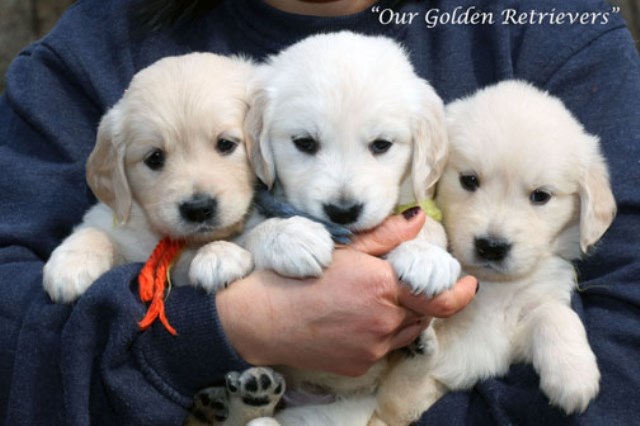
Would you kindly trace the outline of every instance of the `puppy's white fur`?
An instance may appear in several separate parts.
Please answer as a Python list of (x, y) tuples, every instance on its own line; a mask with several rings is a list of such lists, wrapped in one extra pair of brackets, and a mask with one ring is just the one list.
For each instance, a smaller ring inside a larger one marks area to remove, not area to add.
[[(271, 58), (258, 72), (254, 102), (247, 116), (247, 132), (251, 140), (250, 157), (258, 176), (295, 207), (325, 221), (333, 221), (327, 206), (361, 206), (361, 214), (344, 225), (354, 231), (368, 230), (380, 224), (398, 204), (430, 197), (446, 161), (448, 150), (442, 102), (430, 85), (416, 75), (404, 50), (389, 38), (370, 37), (343, 32), (309, 37)], [(256, 267), (273, 269), (282, 274), (295, 277), (318, 276), (330, 262), (334, 246), (329, 234), (323, 226), (304, 218), (289, 219), (255, 219), (254, 227), (244, 238), (244, 245), (253, 254)], [(301, 407), (292, 412), (287, 409), (276, 417), (285, 424), (302, 424), (299, 419), (304, 418), (306, 424), (348, 425), (366, 424), (372, 412), (372, 405), (354, 400), (351, 409), (349, 398), (355, 395), (371, 395), (376, 389), (381, 372), (388, 368), (384, 360), (359, 379), (308, 371), (283, 370), (289, 387), (324, 390), (346, 398), (338, 403), (317, 408)], [(446, 239), (442, 225), (429, 218), (421, 235), (416, 240), (403, 243), (387, 257), (400, 277), (416, 292), (431, 296), (451, 287), (459, 277), (460, 265), (445, 251)], [(317, 144), (317, 152), (305, 152), (295, 144), (303, 137)]]
[[(446, 107), (451, 148), (449, 163), (438, 185), (438, 201), (441, 206), (452, 253), (459, 259), (465, 271), (478, 277), (482, 285), (475, 299), (465, 310), (451, 318), (434, 322), (440, 350), (431, 360), (429, 378), (400, 379), (384, 382), (395, 387), (380, 390), (380, 416), (389, 424), (411, 420), (398, 415), (413, 411), (415, 418), (448, 390), (470, 389), (478, 380), (505, 374), (513, 362), (531, 362), (540, 376), (540, 387), (553, 404), (570, 413), (583, 411), (598, 392), (600, 373), (582, 323), (570, 307), (570, 296), (576, 285), (572, 262), (604, 235), (615, 214), (615, 204), (608, 180), (608, 173), (595, 136), (589, 135), (559, 100), (523, 82), (509, 81), (480, 91), (472, 97), (455, 102)], [(501, 239), (512, 245), (503, 260), (490, 260), (478, 253), (475, 240), (488, 237)], [(477, 178), (478, 186), (473, 190), (465, 189), (461, 177), (471, 175)], [(545, 203), (532, 195), (538, 189), (552, 195)], [(405, 392), (393, 394), (394, 390), (403, 385)]]
[[(295, 207), (325, 221), (332, 221), (326, 210), (327, 205), (362, 205), (362, 211), (356, 220), (344, 225), (354, 231), (368, 230), (380, 224), (397, 204), (430, 197), (444, 166), (448, 151), (441, 100), (428, 83), (416, 76), (404, 51), (392, 40), (382, 37), (369, 37), (344, 32), (307, 38), (273, 57), (259, 71), (254, 103), (247, 117), (247, 131), (251, 141), (250, 158), (258, 176)], [(274, 269), (285, 275), (297, 277), (318, 276), (331, 259), (333, 244), (326, 230), (310, 221), (297, 218), (265, 221), (247, 236), (247, 245), (254, 256), (257, 267)], [(447, 241), (442, 228), (436, 221), (428, 220), (426, 235), (420, 240), (432, 243), (407, 250), (399, 249), (403, 255), (390, 254), (389, 258), (405, 281), (416, 291), (432, 295), (448, 287), (457, 279), (456, 262), (443, 249)], [(424, 273), (418, 262), (407, 262), (407, 256), (423, 260), (425, 250), (430, 252), (427, 257), (451, 273), (433, 277)], [(312, 138), (319, 146), (316, 154), (301, 152), (294, 143), (295, 138)], [(382, 140), (393, 143), (387, 152), (372, 154), (372, 143)], [(274, 246), (287, 248), (274, 239), (299, 240), (296, 249), (273, 250)]]
[[(181, 257), (173, 278), (176, 284), (191, 282), (213, 290), (246, 274), (253, 267), (250, 253), (234, 244), (217, 240), (230, 237), (241, 230), (252, 196), (253, 177), (244, 145), (243, 123), (248, 106), (247, 84), (254, 68), (248, 61), (211, 54), (200, 53), (162, 59), (136, 74), (124, 96), (101, 120), (96, 145), (87, 162), (87, 181), (100, 202), (87, 212), (82, 223), (52, 254), (44, 269), (44, 287), (54, 301), (67, 302), (76, 299), (102, 274), (117, 264), (145, 261), (161, 238), (170, 237), (186, 241), (188, 249)], [(216, 200), (215, 212), (208, 221), (187, 220), (181, 212), (180, 206), (199, 196)], [(163, 167), (153, 171), (144, 161), (155, 151), (161, 152), (165, 159)], [(196, 249), (204, 244), (191, 266), (190, 279), (186, 275)], [(217, 145), (222, 139), (226, 145)]]

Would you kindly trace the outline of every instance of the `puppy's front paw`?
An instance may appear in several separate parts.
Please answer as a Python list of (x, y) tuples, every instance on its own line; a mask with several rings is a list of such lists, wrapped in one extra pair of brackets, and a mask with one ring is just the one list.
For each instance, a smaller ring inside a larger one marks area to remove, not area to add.
[(408, 284), (414, 293), (421, 293), (431, 297), (451, 288), (456, 283), (461, 271), (460, 263), (443, 249), (426, 241), (415, 239), (403, 243), (387, 255), (387, 259), (393, 266), (400, 280)]
[(192, 284), (203, 288), (208, 292), (213, 292), (225, 287), (229, 284), (249, 274), (253, 269), (253, 260), (251, 254), (246, 250), (233, 243), (225, 241), (215, 241), (200, 248), (191, 263), (189, 270), (189, 279)]
[(432, 357), (438, 349), (438, 344), (437, 337), (432, 327), (430, 326), (420, 334), (416, 340), (404, 348), (403, 351), (409, 358), (420, 357)]
[[(551, 403), (561, 408), (568, 414), (584, 412), (590, 402), (597, 396), (599, 389), (600, 374), (594, 354), (589, 350), (579, 354), (574, 353), (571, 359), (564, 358), (553, 359), (551, 363), (540, 370), (540, 386), (542, 390), (548, 397)], [(567, 361), (561, 363), (562, 359)]]
[(273, 218), (265, 221), (253, 229), (247, 237), (246, 244), (253, 255), (255, 264), (258, 269), (271, 269), (281, 275), (295, 278), (314, 277), (320, 276), (324, 268), (331, 263), (334, 246), (331, 236), (322, 224), (298, 216), (286, 219)]
[(268, 417), (262, 417), (253, 420), (249, 422), (246, 426), (279, 426), (282, 424), (275, 419), (276, 418)]
[(54, 302), (61, 303), (72, 302), (85, 292), (88, 287), (103, 274), (113, 267), (115, 255), (113, 245), (107, 236), (98, 230), (88, 228), (76, 232), (54, 250), (43, 271), (43, 285), (45, 290)]
[(212, 425), (223, 424), (229, 415), (228, 399), (227, 390), (223, 387), (210, 387), (200, 391), (195, 395), (193, 403), (189, 410), (188, 416), (184, 423), (184, 426)]
[(243, 422), (262, 417), (269, 417), (273, 415), (276, 406), (283, 396), (285, 389), (285, 382), (282, 376), (270, 368), (262, 367), (252, 367), (241, 373), (233, 372), (226, 375), (226, 387), (230, 398), (231, 416), (242, 416)]

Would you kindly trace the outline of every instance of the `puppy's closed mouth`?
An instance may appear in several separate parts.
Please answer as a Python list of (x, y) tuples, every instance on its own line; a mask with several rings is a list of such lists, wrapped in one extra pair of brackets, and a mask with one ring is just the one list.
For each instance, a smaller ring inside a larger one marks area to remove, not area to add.
[(482, 276), (486, 275), (498, 280), (502, 279), (508, 279), (512, 275), (509, 268), (505, 263), (505, 261), (496, 261), (478, 260), (468, 264), (463, 264), (463, 268), (471, 274), (478, 276)]
[(524, 267), (516, 262), (498, 261), (480, 261), (480, 262), (468, 264), (463, 264), (462, 266), (466, 272), (477, 277), (477, 278), (499, 282), (508, 282), (522, 278), (531, 272), (531, 268)]
[(216, 240), (222, 238), (231, 238), (241, 232), (244, 226), (244, 222), (242, 221), (228, 223), (223, 220), (212, 220), (208, 222), (200, 224), (193, 224), (185, 229), (180, 238), (193, 242), (205, 243), (211, 240)]
[(471, 266), (472, 268), (485, 269), (491, 270), (496, 272), (503, 273), (505, 272), (505, 269), (502, 263), (489, 262), (485, 262), (483, 263), (479, 263)]
[(211, 223), (206, 223), (200, 224), (193, 226), (188, 226), (189, 229), (186, 234), (187, 238), (190, 235), (197, 235), (199, 236), (203, 234), (208, 234), (216, 232), (220, 230), (221, 226), (216, 222)]
[(163, 234), (170, 235), (173, 239), (190, 240), (197, 240), (195, 241), (207, 240), (215, 237), (219, 233), (225, 231), (226, 228), (221, 226), (217, 223), (202, 223), (200, 224), (186, 224)]
[(193, 235), (202, 236), (202, 235), (214, 233), (218, 229), (215, 227), (208, 227), (202, 226), (197, 229), (193, 232), (190, 234)]

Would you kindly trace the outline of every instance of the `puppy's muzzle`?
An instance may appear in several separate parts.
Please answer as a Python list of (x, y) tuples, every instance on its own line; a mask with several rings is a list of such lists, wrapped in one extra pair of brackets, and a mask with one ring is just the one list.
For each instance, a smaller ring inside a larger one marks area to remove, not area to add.
[(180, 216), (189, 223), (198, 224), (209, 222), (215, 217), (217, 210), (217, 200), (207, 195), (199, 194), (195, 194), (193, 197), (179, 205)]
[(508, 255), (512, 245), (505, 239), (493, 237), (481, 237), (474, 240), (475, 253), (478, 258), (483, 260), (497, 262), (504, 260)]
[(344, 225), (352, 223), (357, 221), (361, 214), (363, 209), (363, 204), (359, 203), (346, 206), (339, 205), (333, 204), (327, 204), (323, 205), (324, 211), (330, 220), (334, 223)]

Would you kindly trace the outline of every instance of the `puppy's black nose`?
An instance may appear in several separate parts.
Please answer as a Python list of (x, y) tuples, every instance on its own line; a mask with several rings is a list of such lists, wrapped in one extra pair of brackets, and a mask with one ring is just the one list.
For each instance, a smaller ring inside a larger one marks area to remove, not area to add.
[(343, 225), (352, 223), (357, 221), (363, 209), (363, 204), (357, 204), (346, 206), (331, 204), (325, 204), (323, 207), (325, 212), (329, 218), (334, 223)]
[(216, 213), (217, 207), (217, 201), (213, 198), (207, 195), (199, 194), (193, 195), (193, 197), (179, 205), (179, 210), (180, 214), (186, 221), (194, 223), (203, 223), (208, 221), (213, 218)]
[(477, 256), (483, 259), (491, 261), (501, 261), (505, 259), (511, 248), (511, 244), (506, 240), (500, 238), (488, 237), (484, 237), (482, 238), (476, 238), (474, 242)]

